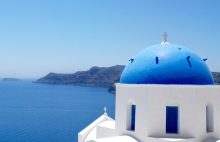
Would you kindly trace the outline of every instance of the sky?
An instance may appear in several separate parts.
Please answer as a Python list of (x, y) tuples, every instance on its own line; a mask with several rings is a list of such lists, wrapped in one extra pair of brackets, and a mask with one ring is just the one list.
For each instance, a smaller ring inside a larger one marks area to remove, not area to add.
[(168, 41), (173, 44), (181, 45), (190, 49), (197, 53), (202, 58), (208, 58), (207, 63), (211, 71), (220, 72), (220, 0), (168, 0), (164, 1), (160, 0), (18, 0), (0, 0), (0, 78), (12, 77), (13, 78), (39, 78), (45, 76), (50, 72), (59, 73), (72, 73), (89, 69), (93, 66), (106, 67), (117, 65), (124, 65), (128, 64), (128, 60), (144, 49), (152, 45), (159, 44), (163, 41), (163, 33), (167, 31), (168, 37)]

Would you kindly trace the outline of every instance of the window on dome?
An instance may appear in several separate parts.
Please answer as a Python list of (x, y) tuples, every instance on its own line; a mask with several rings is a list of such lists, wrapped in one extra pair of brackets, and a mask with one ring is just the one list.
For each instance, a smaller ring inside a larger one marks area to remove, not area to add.
[(127, 105), (126, 120), (126, 128), (127, 130), (131, 130), (134, 131), (135, 129), (135, 122), (136, 112), (136, 108), (135, 101), (133, 100), (129, 100)]
[(206, 129), (207, 133), (215, 131), (214, 130), (214, 119), (213, 116), (214, 118), (213, 113), (213, 104), (212, 103), (208, 103), (206, 107)]
[(166, 106), (166, 133), (178, 133), (178, 106)]

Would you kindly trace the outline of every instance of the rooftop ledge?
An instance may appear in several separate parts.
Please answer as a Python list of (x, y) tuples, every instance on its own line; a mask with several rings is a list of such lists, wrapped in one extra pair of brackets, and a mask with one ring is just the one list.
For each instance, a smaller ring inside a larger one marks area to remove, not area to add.
[(116, 86), (128, 86), (132, 87), (133, 86), (140, 87), (149, 86), (150, 87), (159, 86), (170, 87), (168, 86), (181, 87), (219, 87), (220, 89), (220, 85), (214, 85), (216, 84), (212, 85), (196, 85), (192, 84), (194, 85), (188, 84), (127, 84), (119, 83), (115, 83)]

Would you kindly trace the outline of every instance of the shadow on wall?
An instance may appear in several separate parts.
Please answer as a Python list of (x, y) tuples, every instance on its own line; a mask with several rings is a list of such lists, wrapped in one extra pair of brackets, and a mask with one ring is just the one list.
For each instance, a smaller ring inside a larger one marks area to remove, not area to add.
[(201, 142), (219, 142), (220, 140), (216, 138), (209, 138), (207, 139), (206, 139), (203, 141)]
[(206, 129), (207, 133), (215, 131), (214, 130), (214, 119), (213, 108), (213, 104), (210, 102), (209, 102), (206, 107)]

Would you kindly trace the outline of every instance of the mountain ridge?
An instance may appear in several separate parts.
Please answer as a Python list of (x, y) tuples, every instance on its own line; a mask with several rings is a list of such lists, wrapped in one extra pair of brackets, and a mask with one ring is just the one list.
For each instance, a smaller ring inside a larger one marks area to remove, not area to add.
[(68, 74), (56, 73), (52, 73), (52, 72), (34, 82), (35, 83), (55, 84), (66, 84), (82, 86), (92, 86), (103, 87), (107, 87), (111, 86), (121, 73), (123, 70), (125, 66), (121, 65), (115, 65), (117, 66), (107, 67), (99, 67), (95, 66), (86, 71), (77, 71), (76, 73)]

